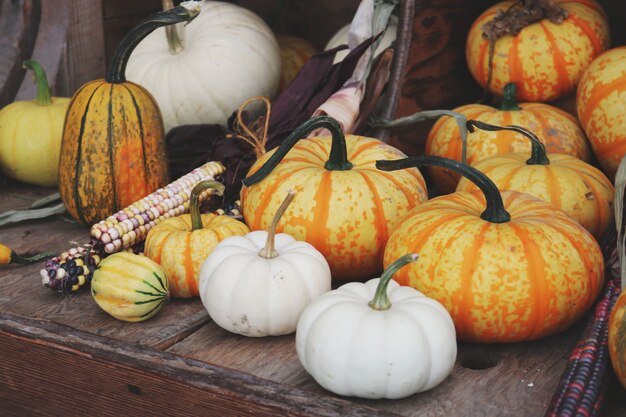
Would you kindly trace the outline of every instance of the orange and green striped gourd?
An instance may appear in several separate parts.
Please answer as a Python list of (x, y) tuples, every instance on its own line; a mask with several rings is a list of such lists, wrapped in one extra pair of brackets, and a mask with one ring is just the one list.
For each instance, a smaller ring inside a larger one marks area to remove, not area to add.
[[(397, 159), (405, 156), (402, 152), (374, 138), (351, 135), (345, 136), (336, 120), (326, 116), (319, 116), (311, 119), (296, 129), (280, 146), (259, 158), (251, 168), (241, 192), (242, 211), (245, 220), (252, 230), (267, 230), (285, 194), (290, 190), (298, 191), (299, 197), (289, 206), (276, 230), (310, 243), (324, 255), (329, 264), (333, 279), (340, 280), (370, 278), (381, 272), (383, 251), (390, 232), (402, 215), (427, 200), (426, 185), (420, 172), (416, 168), (393, 174), (375, 170), (376, 159)], [(299, 140), (318, 128), (327, 128), (332, 135)]]
[[(581, 78), (586, 67), (609, 46), (609, 29), (607, 19), (601, 6), (595, 0), (553, 0), (554, 4), (562, 9), (564, 18), (560, 23), (543, 18), (522, 28), (516, 35), (505, 34), (494, 41), (490, 80), (490, 41), (483, 33), (485, 25), (492, 21), (500, 11), (507, 11), (518, 6), (516, 1), (508, 0), (492, 5), (476, 19), (470, 29), (466, 43), (466, 58), (469, 69), (475, 80), (484, 88), (489, 84), (488, 89), (491, 93), (502, 96), (506, 83), (513, 82), (517, 84), (519, 92), (518, 96), (522, 101), (541, 102), (554, 100), (573, 91)], [(542, 2), (534, 1), (535, 5)]]
[(197, 6), (181, 6), (149, 16), (132, 29), (122, 40), (111, 61), (105, 78), (85, 83), (72, 97), (65, 119), (59, 165), (59, 188), (62, 200), (71, 216), (83, 223), (91, 224), (116, 212), (168, 183), (168, 169), (165, 148), (163, 123), (160, 111), (153, 97), (142, 87), (125, 79), (125, 67), (132, 50), (143, 38), (157, 27), (193, 19), (198, 13)]
[[(556, 107), (541, 103), (518, 103), (516, 96), (516, 84), (510, 82), (505, 89), (505, 93), (499, 108), (478, 104), (469, 104), (454, 109), (453, 111), (465, 115), (468, 120), (472, 119), (498, 126), (517, 125), (535, 132), (542, 137), (546, 148), (551, 153), (568, 154), (586, 161), (591, 158), (591, 149), (583, 131), (574, 116)], [(466, 162), (471, 165), (480, 160), (495, 155), (531, 151), (531, 145), (529, 141), (513, 132), (505, 130), (495, 132), (479, 130), (467, 135), (467, 145)], [(442, 117), (437, 121), (428, 134), (425, 150), (426, 154), (462, 161), (462, 150), (461, 135), (454, 119)], [(461, 176), (457, 173), (437, 167), (428, 167), (433, 181), (443, 193), (453, 192)]]
[[(473, 166), (492, 180), (500, 190), (511, 190), (529, 194), (548, 202), (572, 216), (598, 240), (602, 237), (613, 220), (613, 203), (615, 192), (613, 185), (599, 169), (571, 155), (552, 153), (548, 154), (542, 142), (533, 132), (518, 126), (496, 126), (473, 120), (467, 122), (469, 129), (478, 129), (490, 131), (499, 131), (506, 130), (517, 133), (531, 142), (532, 146), (531, 152), (522, 152), (497, 155), (476, 162)], [(457, 186), (456, 191), (466, 191), (477, 190), (477, 186), (466, 178), (462, 177)]]
[(622, 288), (622, 292), (618, 298), (614, 306), (609, 320), (608, 337), (608, 345), (610, 357), (614, 370), (623, 387), (626, 389), (626, 293)]
[(584, 74), (577, 91), (576, 103), (577, 111), (581, 124), (587, 135), (594, 153), (608, 177), (613, 180), (620, 162), (626, 154), (626, 115), (624, 105), (626, 101), (626, 45), (609, 50), (593, 61)]
[(221, 183), (210, 180), (204, 180), (195, 185), (190, 195), (190, 213), (163, 220), (155, 226), (148, 232), (144, 247), (144, 254), (162, 266), (166, 273), (169, 284), (171, 295), (176, 298), (187, 298), (199, 296), (198, 281), (202, 265), (220, 241), (232, 236), (242, 236), (250, 232), (249, 228), (240, 221), (225, 215), (219, 215), (212, 213), (200, 214), (199, 201), (201, 194), (208, 189), (213, 189), (218, 195), (222, 195), (224, 187)]
[(510, 191), (499, 191), (494, 183), (476, 168), (441, 157), (423, 156), (394, 161), (377, 161), (377, 168), (390, 171), (434, 164), (455, 170), (476, 183), (480, 191), (455, 193), (434, 198), (410, 211), (393, 230), (385, 249), (384, 264), (389, 265), (401, 254), (418, 253), (421, 260), (397, 272), (394, 279), (402, 285), (407, 285), (442, 303), (452, 316), (459, 340), (471, 342), (516, 342), (536, 339), (565, 330), (581, 317), (593, 304), (603, 285), (604, 263), (601, 249), (592, 235), (570, 216), (550, 204), (527, 194)]

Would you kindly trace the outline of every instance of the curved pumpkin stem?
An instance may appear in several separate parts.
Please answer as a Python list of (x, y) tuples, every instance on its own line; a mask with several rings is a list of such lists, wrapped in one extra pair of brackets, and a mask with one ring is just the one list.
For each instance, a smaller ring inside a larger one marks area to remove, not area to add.
[(325, 164), (326, 170), (350, 170), (353, 165), (347, 158), (347, 148), (344, 134), (338, 122), (333, 118), (326, 116), (319, 116), (309, 119), (297, 128), (286, 138), (262, 167), (253, 174), (243, 180), (243, 186), (249, 186), (254, 185), (264, 179), (282, 160), (298, 141), (313, 131), (319, 128), (326, 128), (331, 132), (332, 138), (332, 144), (328, 160)]
[(125, 76), (125, 71), (128, 60), (134, 48), (150, 33), (159, 27), (186, 21), (190, 22), (200, 13), (199, 2), (186, 2), (169, 10), (159, 12), (149, 16), (136, 25), (122, 40), (117, 48), (107, 71), (105, 79), (107, 83), (122, 83), (126, 81)]
[(29, 264), (53, 257), (55, 253), (48, 252), (44, 252), (29, 256), (24, 256), (18, 255), (12, 249), (5, 245), (0, 243), (0, 265), (7, 265), (12, 263), (23, 264)]
[(502, 102), (500, 108), (501, 111), (517, 111), (522, 109), (518, 104), (516, 94), (517, 96), (517, 88), (515, 83), (507, 83), (504, 88)]
[(294, 190), (290, 190), (287, 195), (285, 199), (278, 208), (276, 213), (268, 230), (268, 234), (265, 246), (261, 250), (258, 255), (266, 259), (271, 259), (279, 256), (278, 252), (275, 249), (275, 239), (276, 229), (280, 220), (288, 207), (293, 200), (295, 196), (296, 192)]
[(192, 230), (197, 230), (203, 228), (202, 218), (200, 213), (199, 200), (201, 193), (207, 189), (213, 189), (215, 194), (222, 196), (225, 188), (223, 184), (217, 181), (211, 180), (204, 180), (197, 183), (191, 191), (190, 202), (190, 211)]
[[(165, 29), (168, 47), (170, 54), (175, 55), (183, 51), (184, 47), (178, 28), (178, 26), (174, 24), (175, 25), (167, 25)], [(175, 7), (173, 0), (162, 0), (162, 10), (166, 11), (171, 9)]]
[(52, 104), (51, 93), (48, 81), (45, 72), (43, 68), (37, 61), (31, 60), (27, 60), (23, 62), (23, 67), (27, 69), (32, 70), (34, 74), (37, 87), (37, 92), (36, 103), (43, 106)]
[(500, 131), (504, 130), (513, 131), (521, 134), (530, 139), (532, 145), (531, 152), (531, 157), (526, 162), (527, 165), (549, 165), (550, 163), (545, 146), (535, 134), (529, 130), (519, 126), (511, 125), (502, 127), (489, 124), (475, 120), (469, 120), (467, 123), (467, 127), (470, 132), (473, 132), (475, 127), (476, 128), (487, 131)]
[(474, 183), (483, 192), (486, 202), (486, 208), (480, 217), (484, 220), (493, 223), (505, 223), (510, 221), (510, 215), (505, 209), (500, 192), (495, 184), (484, 174), (475, 168), (451, 159), (435, 156), (417, 156), (393, 161), (383, 160), (376, 161), (376, 167), (381, 170), (388, 171), (393, 171), (406, 168), (428, 166), (438, 166), (449, 169), (458, 173)]
[(420, 255), (416, 254), (408, 254), (399, 258), (387, 267), (381, 276), (373, 298), (368, 304), (372, 308), (376, 310), (387, 310), (391, 307), (391, 303), (388, 297), (387, 291), (388, 285), (393, 275), (401, 268), (409, 263), (417, 261)]

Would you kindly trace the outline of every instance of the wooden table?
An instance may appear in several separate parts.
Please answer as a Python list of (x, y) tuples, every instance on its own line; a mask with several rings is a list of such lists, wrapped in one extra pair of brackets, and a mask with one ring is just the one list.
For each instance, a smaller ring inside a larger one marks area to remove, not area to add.
[[(71, 295), (54, 292), (41, 286), (39, 271), (42, 267), (41, 263), (29, 266), (0, 267), (0, 402), (3, 415), (98, 415), (105, 414), (128, 415), (317, 415), (324, 416), (371, 415), (434, 416), (542, 416), (550, 402), (571, 350), (584, 326), (583, 321), (565, 332), (536, 342), (501, 345), (459, 344), (459, 355), (453, 372), (442, 384), (430, 391), (400, 400), (362, 400), (336, 396), (319, 387), (300, 365), (295, 351), (293, 335), (255, 339), (231, 334), (221, 329), (210, 320), (199, 299), (171, 301), (151, 320), (132, 324), (115, 320), (99, 309), (87, 291)], [(29, 251), (62, 251), (88, 240), (88, 228), (61, 216), (44, 220), (25, 222), (0, 228), (0, 241), (21, 253)], [(34, 199), (50, 194), (55, 190), (19, 185), (0, 177), (0, 211), (27, 207)], [(609, 417), (626, 416), (626, 394), (612, 378), (604, 414)]]

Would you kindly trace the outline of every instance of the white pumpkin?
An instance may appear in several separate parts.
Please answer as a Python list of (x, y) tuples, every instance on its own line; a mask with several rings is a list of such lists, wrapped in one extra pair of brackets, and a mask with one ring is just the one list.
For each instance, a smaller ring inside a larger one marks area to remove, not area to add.
[(171, 51), (165, 28), (158, 28), (144, 39), (135, 48), (127, 64), (126, 78), (143, 86), (155, 97), (162, 114), (166, 132), (173, 127), (185, 124), (226, 124), (227, 118), (246, 100), (253, 96), (273, 97), (277, 89), (281, 71), (280, 51), (273, 33), (260, 17), (247, 9), (228, 3), (213, 1), (203, 1), (199, 15), (188, 24), (175, 26), (183, 46), (176, 52)]
[(299, 359), (303, 366), (322, 387), (336, 394), (372, 399), (384, 398), (393, 399), (401, 398), (430, 389), (442, 382), (453, 369), (457, 351), (455, 328), (449, 313), (440, 303), (425, 296), (411, 287), (401, 286), (390, 278), (396, 270), (417, 259), (417, 255), (405, 255), (389, 266), (380, 278), (372, 279), (365, 283), (349, 283), (319, 297), (304, 310), (298, 323), (296, 334), (296, 348)]
[(257, 337), (288, 334), (295, 331), (300, 314), (309, 303), (321, 294), (331, 290), (331, 275), (329, 266), (323, 255), (311, 245), (283, 233), (275, 234), (276, 227), (281, 216), (295, 194), (291, 192), (278, 210), (269, 231), (254, 231), (242, 237), (236, 236), (228, 238), (219, 243), (204, 263), (200, 273), (199, 284), (200, 297), (207, 311), (216, 324), (231, 332), (247, 336)]
[[(377, 56), (390, 46), (395, 41), (397, 32), (397, 16), (391, 15), (388, 26), (377, 47), (374, 55)], [(338, 30), (328, 42), (323, 50), (328, 50), (339, 46), (348, 44), (348, 36), (351, 24), (347, 24), (347, 25)], [(347, 49), (337, 52), (334, 59), (334, 63), (341, 62), (345, 57), (350, 52)]]

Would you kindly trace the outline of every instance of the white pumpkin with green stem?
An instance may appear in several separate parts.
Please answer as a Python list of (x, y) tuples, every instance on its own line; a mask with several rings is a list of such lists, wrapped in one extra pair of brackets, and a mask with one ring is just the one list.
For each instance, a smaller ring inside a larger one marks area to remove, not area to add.
[(243, 236), (230, 237), (220, 242), (202, 266), (199, 281), (199, 290), (201, 299), (211, 318), (221, 327), (231, 332), (256, 337), (294, 333), (299, 316), (304, 308), (315, 298), (331, 289), (331, 276), (328, 264), (323, 255), (311, 245), (283, 233), (275, 234), (280, 219), (296, 193), (290, 190), (287, 197), (278, 210), (268, 231), (255, 231)]
[(430, 389), (442, 382), (453, 369), (457, 351), (455, 328), (450, 315), (440, 303), (407, 286), (401, 286), (391, 279), (397, 270), (418, 258), (417, 254), (410, 254), (401, 257), (387, 268), (381, 276), (364, 283), (349, 283), (318, 298), (304, 310), (297, 325), (296, 338), (296, 350), (301, 363), (319, 384), (335, 394), (365, 398), (401, 398)]

